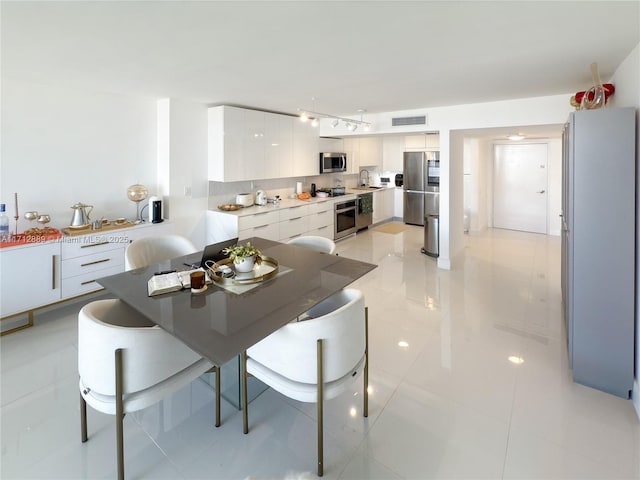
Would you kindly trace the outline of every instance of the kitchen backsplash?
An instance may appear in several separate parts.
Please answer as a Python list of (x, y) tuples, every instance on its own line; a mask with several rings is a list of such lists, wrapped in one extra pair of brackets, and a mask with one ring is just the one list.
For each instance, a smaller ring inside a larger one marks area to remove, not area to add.
[(288, 178), (235, 182), (209, 182), (209, 209), (216, 209), (218, 205), (229, 203), (235, 203), (236, 194), (241, 193), (255, 193), (256, 190), (264, 190), (267, 194), (268, 198), (272, 198), (276, 195), (280, 195), (281, 198), (286, 198), (291, 194), (295, 193), (296, 182), (300, 181), (303, 185), (303, 191), (310, 191), (312, 183), (315, 183), (317, 188), (344, 186), (350, 188), (357, 187), (359, 176), (358, 174), (349, 174), (335, 173), (304, 177), (294, 177)]

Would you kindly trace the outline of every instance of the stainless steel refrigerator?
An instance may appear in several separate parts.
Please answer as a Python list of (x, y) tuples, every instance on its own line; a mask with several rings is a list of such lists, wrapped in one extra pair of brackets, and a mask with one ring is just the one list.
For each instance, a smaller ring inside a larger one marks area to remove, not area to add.
[(404, 152), (403, 191), (403, 221), (408, 224), (424, 226), (426, 215), (439, 215), (439, 152)]

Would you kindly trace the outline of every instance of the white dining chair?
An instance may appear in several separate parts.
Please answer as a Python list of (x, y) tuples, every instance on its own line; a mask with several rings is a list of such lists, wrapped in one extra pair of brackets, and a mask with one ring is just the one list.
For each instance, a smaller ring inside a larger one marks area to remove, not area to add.
[(83, 443), (88, 440), (86, 404), (100, 412), (116, 416), (116, 450), (118, 479), (124, 480), (124, 444), (123, 423), (124, 415), (143, 409), (158, 402), (187, 385), (205, 373), (216, 369), (216, 427), (220, 425), (220, 402), (219, 373), (216, 367), (177, 339), (140, 315), (124, 303), (115, 299), (92, 301), (80, 310), (78, 318), (78, 358), (81, 422), (81, 439)]
[(125, 254), (125, 269), (129, 270), (143, 267), (193, 253), (199, 250), (195, 246), (188, 238), (179, 235), (170, 234), (166, 235), (161, 235), (145, 237), (135, 240), (126, 247)]
[(336, 244), (331, 240), (327, 238), (319, 236), (307, 235), (292, 238), (286, 243), (301, 246), (316, 251), (331, 254), (335, 252), (336, 248)]
[(363, 395), (363, 416), (368, 417), (368, 313), (362, 292), (355, 289), (345, 289), (322, 302), (308, 311), (310, 318), (303, 321), (289, 323), (242, 353), (242, 380), (243, 432), (248, 434), (247, 375), (250, 374), (287, 397), (304, 402), (317, 403), (317, 476), (323, 476), (323, 402), (336, 397), (347, 390), (360, 374), (364, 376)]

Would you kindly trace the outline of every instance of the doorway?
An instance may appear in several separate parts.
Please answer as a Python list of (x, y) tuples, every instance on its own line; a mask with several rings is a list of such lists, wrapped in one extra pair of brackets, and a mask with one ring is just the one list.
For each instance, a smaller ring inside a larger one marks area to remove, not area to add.
[(548, 145), (543, 143), (533, 144), (498, 144), (494, 145), (493, 226), (499, 228), (547, 234), (548, 164)]

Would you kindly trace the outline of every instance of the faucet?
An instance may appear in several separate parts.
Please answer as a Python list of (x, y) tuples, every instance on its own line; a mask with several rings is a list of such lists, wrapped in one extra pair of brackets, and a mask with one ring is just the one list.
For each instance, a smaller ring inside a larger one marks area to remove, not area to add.
[[(365, 169), (364, 169), (360, 171), (360, 180), (361, 186), (367, 186), (367, 185), (369, 182), (369, 171)], [(363, 173), (366, 173), (366, 182), (363, 181)]]

